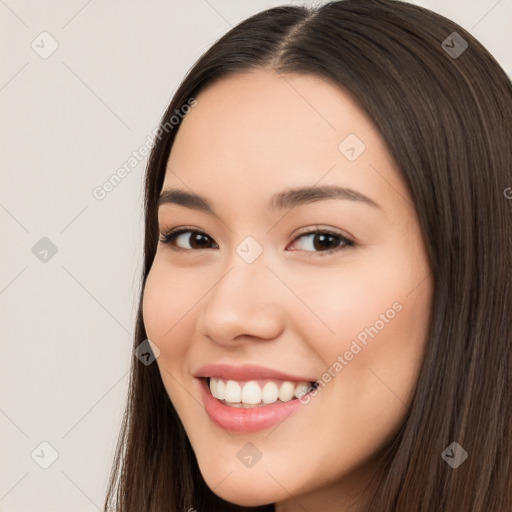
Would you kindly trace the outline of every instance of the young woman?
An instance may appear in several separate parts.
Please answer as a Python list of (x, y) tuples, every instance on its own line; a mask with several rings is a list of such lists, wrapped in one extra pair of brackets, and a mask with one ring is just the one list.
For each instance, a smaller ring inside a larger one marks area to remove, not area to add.
[(503, 512), (512, 510), (511, 388), (512, 288), (512, 85), (508, 77), (484, 47), (460, 26), (425, 9), (393, 0), (345, 0), (314, 7), (278, 7), (256, 14), (228, 32), (204, 54), (185, 77), (163, 117), (147, 169), (145, 197), (145, 257), (134, 349), (147, 358), (134, 358), (129, 398), (105, 506), (123, 512), (178, 511)]

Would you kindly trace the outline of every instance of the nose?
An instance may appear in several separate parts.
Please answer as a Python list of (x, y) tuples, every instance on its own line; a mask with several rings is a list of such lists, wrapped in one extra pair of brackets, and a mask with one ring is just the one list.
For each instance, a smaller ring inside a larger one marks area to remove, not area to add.
[(200, 303), (200, 310), (197, 322), (198, 331), (216, 343), (228, 346), (239, 346), (241, 342), (247, 343), (257, 340), (271, 340), (277, 338), (283, 330), (284, 320), (284, 296), (281, 289), (283, 285), (267, 267), (262, 257), (251, 263), (247, 263), (236, 255), (231, 259), (229, 269), (218, 276), (212, 289)]

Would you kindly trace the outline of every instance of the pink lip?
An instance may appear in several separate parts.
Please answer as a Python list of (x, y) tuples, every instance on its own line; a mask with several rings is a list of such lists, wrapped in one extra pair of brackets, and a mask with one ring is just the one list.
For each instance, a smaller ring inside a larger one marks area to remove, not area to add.
[(211, 364), (202, 367), (195, 373), (194, 377), (215, 377), (230, 380), (243, 381), (269, 379), (282, 380), (296, 382), (314, 382), (318, 379), (307, 376), (296, 376), (261, 366), (249, 365), (234, 366), (225, 364)]
[(277, 402), (273, 404), (261, 406), (254, 408), (236, 408), (225, 405), (224, 403), (213, 397), (208, 387), (207, 380), (203, 378), (199, 378), (195, 380), (199, 385), (201, 394), (207, 414), (214, 423), (225, 430), (242, 433), (251, 433), (270, 428), (282, 421), (288, 416), (297, 411), (305, 405), (300, 400), (295, 399), (282, 403)]

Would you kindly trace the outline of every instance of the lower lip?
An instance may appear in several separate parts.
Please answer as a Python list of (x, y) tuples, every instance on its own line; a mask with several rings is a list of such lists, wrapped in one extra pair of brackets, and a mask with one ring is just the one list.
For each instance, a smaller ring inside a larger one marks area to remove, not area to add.
[(248, 433), (255, 432), (270, 428), (281, 422), (287, 417), (305, 405), (300, 400), (295, 399), (282, 403), (277, 403), (251, 408), (240, 408), (228, 406), (212, 396), (205, 378), (198, 379), (202, 397), (206, 411), (212, 421), (217, 425), (225, 430), (235, 432)]

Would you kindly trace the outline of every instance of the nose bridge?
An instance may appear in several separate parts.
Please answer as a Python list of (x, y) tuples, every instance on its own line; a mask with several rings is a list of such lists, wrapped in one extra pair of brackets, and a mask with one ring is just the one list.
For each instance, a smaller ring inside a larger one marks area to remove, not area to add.
[(223, 293), (224, 288), (228, 288), (227, 292), (231, 294), (235, 292), (243, 303), (248, 299), (250, 304), (261, 299), (261, 293), (267, 282), (271, 274), (267, 267), (268, 258), (263, 246), (253, 235), (247, 235), (234, 247), (227, 256), (225, 262), (227, 270), (224, 277), (217, 287), (219, 295)]
[(277, 336), (280, 328), (280, 311), (276, 294), (277, 280), (267, 267), (267, 259), (264, 255), (263, 247), (252, 237), (245, 237), (225, 261), (224, 270), (206, 298), (200, 313), (199, 328), (205, 334), (218, 341), (228, 341), (240, 335), (249, 335), (262, 338)]
[(226, 260), (226, 271), (212, 291), (212, 300), (216, 303), (228, 301), (233, 312), (237, 311), (249, 313), (264, 308), (272, 299), (267, 292), (271, 275), (266, 265), (267, 261), (263, 254), (263, 250), (258, 251), (253, 242), (241, 242)]

